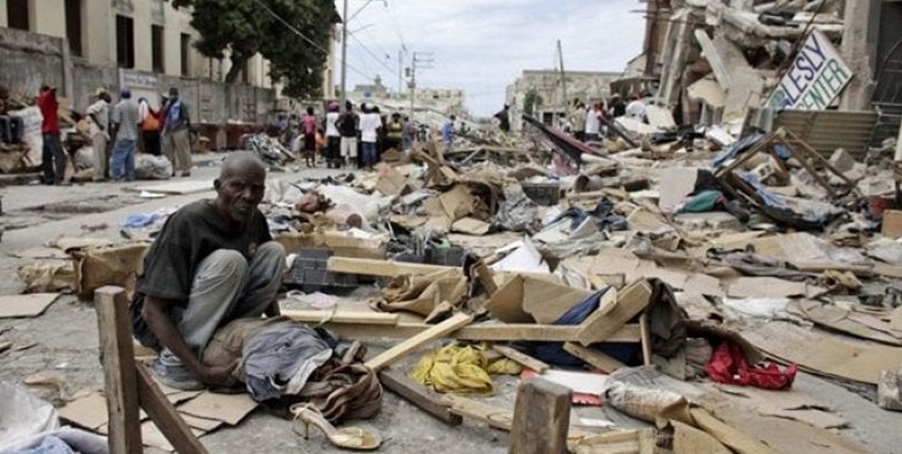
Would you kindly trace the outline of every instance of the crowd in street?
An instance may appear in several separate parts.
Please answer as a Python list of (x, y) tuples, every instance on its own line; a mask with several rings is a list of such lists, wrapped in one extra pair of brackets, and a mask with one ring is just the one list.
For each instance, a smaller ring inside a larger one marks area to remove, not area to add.
[(409, 117), (398, 112), (394, 112), (389, 115), (383, 114), (378, 106), (370, 106), (365, 103), (361, 104), (358, 112), (350, 101), (346, 101), (343, 112), (339, 109), (339, 102), (332, 101), (327, 106), (325, 115), (318, 116), (313, 107), (308, 107), (304, 116), (292, 115), (288, 117), (281, 117), (278, 125), (282, 136), (293, 152), (302, 154), (308, 167), (315, 167), (318, 162), (324, 162), (328, 168), (355, 167), (359, 169), (372, 168), (388, 150), (408, 151), (416, 139), (425, 140), (425, 127), (418, 127)]
[(651, 95), (643, 92), (643, 94), (631, 94), (625, 99), (619, 94), (615, 94), (608, 100), (585, 104), (580, 98), (573, 99), (569, 116), (566, 120), (565, 129), (575, 138), (584, 142), (596, 142), (607, 136), (610, 131), (607, 125), (616, 118), (626, 116), (641, 122), (646, 122), (646, 101)]
[[(119, 89), (119, 99), (115, 106), (109, 92), (103, 88), (97, 89), (92, 98), (92, 103), (81, 117), (85, 123), (93, 151), (94, 169), (93, 181), (97, 182), (109, 179), (118, 182), (134, 181), (136, 176), (135, 157), (139, 151), (157, 156), (164, 155), (172, 164), (174, 177), (178, 172), (184, 177), (190, 175), (191, 161), (189, 132), (191, 123), (188, 107), (180, 97), (177, 88), (170, 88), (168, 96), (163, 96), (162, 109), (154, 109), (146, 98), (134, 99), (128, 86)], [(41, 88), (35, 100), (42, 117), (41, 131), (43, 140), (42, 157), (43, 183), (49, 185), (69, 185), (65, 178), (67, 158), (62, 142), (57, 94), (56, 88), (45, 85)]]

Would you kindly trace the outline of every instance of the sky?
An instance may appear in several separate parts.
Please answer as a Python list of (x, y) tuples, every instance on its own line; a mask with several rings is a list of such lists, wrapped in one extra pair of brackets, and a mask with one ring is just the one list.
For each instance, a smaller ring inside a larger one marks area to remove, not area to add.
[[(475, 116), (490, 116), (504, 105), (505, 89), (527, 69), (554, 69), (558, 67), (556, 41), (561, 39), (565, 71), (622, 71), (628, 61), (640, 53), (644, 35), (643, 2), (631, 0), (347, 0), (350, 20), (348, 29), (352, 36), (348, 40), (348, 91), (356, 84), (370, 83), (377, 74), (393, 93), (398, 87), (398, 51), (405, 46), (404, 66), (409, 66), (413, 52), (431, 54), (431, 69), (417, 70), (417, 86), (423, 88), (464, 89), (465, 107)], [(336, 45), (336, 84), (340, 84), (340, 45)], [(344, 0), (336, 0), (337, 9), (341, 14)]]

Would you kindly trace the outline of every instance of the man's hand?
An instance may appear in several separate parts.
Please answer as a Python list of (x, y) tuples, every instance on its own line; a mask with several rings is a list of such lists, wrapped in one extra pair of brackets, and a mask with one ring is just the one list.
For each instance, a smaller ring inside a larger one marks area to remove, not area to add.
[(237, 360), (233, 363), (226, 366), (219, 366), (211, 367), (205, 366), (197, 371), (198, 379), (208, 386), (226, 388), (232, 388), (237, 386), (239, 382), (232, 373), (239, 367), (239, 361)]

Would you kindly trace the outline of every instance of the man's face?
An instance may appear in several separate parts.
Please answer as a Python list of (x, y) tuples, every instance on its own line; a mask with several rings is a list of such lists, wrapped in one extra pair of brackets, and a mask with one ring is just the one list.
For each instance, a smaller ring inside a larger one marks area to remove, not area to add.
[(225, 178), (216, 180), (214, 184), (218, 195), (219, 205), (230, 219), (237, 223), (245, 223), (249, 221), (263, 197), (265, 186), (265, 172), (250, 170), (249, 171), (237, 172)]

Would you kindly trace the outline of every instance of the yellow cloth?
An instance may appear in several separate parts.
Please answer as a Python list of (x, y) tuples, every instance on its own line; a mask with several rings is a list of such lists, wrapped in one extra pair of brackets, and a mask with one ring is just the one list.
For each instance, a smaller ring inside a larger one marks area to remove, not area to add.
[(454, 343), (425, 354), (411, 372), (410, 376), (416, 381), (441, 393), (449, 393), (489, 395), (495, 391), (490, 374), (519, 374), (522, 369), (519, 365), (506, 358), (501, 358), (490, 363), (485, 353), (485, 346), (477, 346)]

